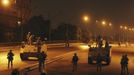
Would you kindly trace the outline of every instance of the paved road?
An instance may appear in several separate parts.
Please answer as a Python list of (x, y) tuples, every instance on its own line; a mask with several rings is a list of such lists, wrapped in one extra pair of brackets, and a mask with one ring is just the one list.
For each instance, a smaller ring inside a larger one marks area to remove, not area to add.
[[(28, 66), (30, 64), (34, 64), (38, 62), (36, 61), (23, 61), (20, 59), (19, 52), (20, 51), (16, 50), (14, 51), (13, 51), (15, 55), (14, 58), (14, 68), (18, 68), (21, 67), (22, 68)], [(54, 57), (65, 53), (68, 52), (76, 50), (76, 48), (75, 50), (72, 46), (72, 48), (59, 48), (53, 49), (49, 49), (47, 53), (48, 54), (48, 58), (46, 59), (50, 59)], [(7, 52), (3, 52), (1, 53), (0, 54), (0, 62), (1, 68), (0, 66), (0, 71), (5, 70), (7, 70)]]
[[(15, 54), (14, 59), (14, 68), (20, 68), (21, 67), (22, 68), (28, 66), (30, 64), (34, 64), (38, 62), (36, 61), (23, 61), (21, 60), (19, 55), (20, 53), (20, 47), (18, 46), (9, 46), (7, 47), (0, 47), (0, 64), (1, 66), (0, 71), (7, 70), (7, 54), (10, 49), (12, 49), (14, 54)], [(70, 46), (71, 44), (71, 48), (65, 48), (64, 44), (62, 43), (58, 43), (60, 44), (48, 44), (48, 52), (47, 52), (48, 54), (48, 58), (46, 59), (51, 59), (51, 58), (65, 53), (68, 52), (75, 50), (76, 50), (78, 49), (76, 47), (81, 44), (79, 43), (71, 43)]]
[[(124, 52), (123, 53), (119, 52), (120, 53), (116, 52), (112, 52), (112, 61), (110, 65), (103, 65), (103, 67), (102, 72), (97, 72), (96, 69), (96, 65), (87, 64), (87, 50), (80, 50), (82, 51), (77, 51), (80, 61), (79, 60), (78, 71), (76, 72), (72, 72), (72, 67), (71, 60), (73, 53), (66, 55), (65, 54), (65, 58), (62, 59), (53, 63), (49, 64), (47, 64), (46, 70), (48, 75), (120, 75), (120, 62), (121, 56)], [(130, 58), (129, 65), (129, 75), (134, 75), (134, 54), (128, 54), (129, 60)], [(28, 75), (39, 75), (39, 74), (38, 70), (36, 70), (29, 72)]]
[[(79, 45), (79, 48), (74, 48), (74, 47), (68, 49), (67, 48), (64, 48), (62, 47), (62, 48), (58, 48), (58, 47), (57, 48), (51, 48), (48, 50), (48, 59), (54, 58), (53, 57), (57, 56), (68, 52), (67, 52), (74, 51), (74, 50), (76, 51), (79, 50), (80, 52), (78, 52), (81, 58), (80, 58), (81, 66), (82, 68), (79, 69), (82, 69), (82, 70), (80, 70), (80, 73), (81, 73), (81, 71), (83, 71), (83, 72), (88, 71), (89, 69), (91, 69), (91, 71), (92, 71), (91, 74), (93, 73), (94, 74), (96, 71), (94, 71), (96, 68), (95, 65), (89, 65), (87, 64), (87, 56), (86, 56), (87, 55), (87, 49), (88, 47), (84, 45)], [(106, 71), (109, 69), (114, 69), (114, 70), (117, 68), (119, 72), (120, 65), (119, 64), (120, 61), (119, 61), (121, 57), (121, 54), (123, 54), (123, 53), (129, 53), (130, 61), (131, 63), (130, 63), (130, 67), (134, 67), (133, 63), (134, 63), (134, 60), (133, 60), (134, 58), (133, 58), (134, 50), (133, 49), (134, 47), (115, 47), (112, 49), (113, 56), (112, 56), (112, 62), (111, 65), (107, 67), (106, 65), (104, 68), (108, 69)], [(52, 73), (59, 73), (59, 72), (67, 73), (67, 75), (70, 75), (68, 73), (72, 74), (73, 73), (71, 72), (71, 67), (70, 66), (71, 66), (71, 63), (70, 63), (71, 62), (70, 60), (72, 55), (72, 54), (69, 54), (69, 55), (65, 56), (65, 58), (62, 60), (47, 65), (47, 71), (50, 75), (55, 75), (55, 74)], [(37, 63), (37, 61), (21, 61), (19, 57), (19, 51), (18, 50), (19, 48), (14, 47), (14, 49), (16, 49), (14, 52), (15, 53), (15, 60), (14, 60), (14, 63), (15, 65), (14, 65), (14, 68), (20, 68), (20, 67), (22, 68), (27, 66), (31, 64), (34, 64)], [(0, 68), (0, 74), (2, 74), (5, 73), (4, 75), (6, 75), (6, 73), (7, 71), (3, 71), (3, 70), (7, 70), (7, 59), (6, 59), (6, 54), (7, 54), (7, 52), (2, 52), (2, 53), (0, 53), (0, 65), (1, 65), (1, 68)], [(35, 73), (39, 73), (35, 71), (32, 71), (32, 73), (35, 72), (34, 74), (39, 75)], [(83, 69), (82, 68), (86, 68), (86, 70), (83, 71)], [(85, 67), (82, 66), (83, 63), (85, 65)], [(68, 71), (64, 72), (64, 69)], [(59, 71), (57, 71), (57, 68), (59, 69)], [(88, 67), (88, 66), (91, 66), (91, 67)], [(59, 75), (59, 74), (56, 74), (56, 75)], [(83, 75), (83, 74), (80, 74), (80, 75)], [(59, 65), (59, 63), (61, 64)], [(65, 68), (63, 68), (63, 67), (65, 67)], [(115, 75), (117, 75), (116, 73)], [(63, 71), (62, 68), (63, 68)], [(133, 69), (133, 68), (130, 68)], [(1, 62), (1, 61), (3, 61)], [(62, 66), (64, 66), (62, 67)], [(113, 66), (115, 66), (113, 67)], [(116, 66), (118, 66), (116, 67)], [(66, 68), (66, 67), (68, 67)], [(8, 71), (8, 72), (10, 72)], [(111, 66), (112, 66), (112, 67)], [(67, 69), (68, 69), (68, 70)], [(92, 70), (93, 70), (93, 71)], [(30, 74), (29, 74), (30, 75)], [(85, 75), (85, 74), (84, 75)]]

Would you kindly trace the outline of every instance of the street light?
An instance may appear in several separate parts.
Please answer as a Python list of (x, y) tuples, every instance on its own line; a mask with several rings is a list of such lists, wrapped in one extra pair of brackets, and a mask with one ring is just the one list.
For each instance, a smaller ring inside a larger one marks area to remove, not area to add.
[(17, 22), (19, 26), (21, 25), (21, 21), (19, 21)]
[(104, 27), (106, 25), (106, 21), (102, 20), (104, 21), (101, 22)]
[(88, 26), (90, 18), (88, 15), (84, 15), (83, 17), (82, 15), (82, 20), (84, 23), (86, 27), (85, 26), (86, 33), (86, 37), (89, 38), (90, 38), (89, 34), (90, 34), (87, 24)]
[(19, 27), (21, 27), (20, 31), (21, 29), (21, 35), (20, 33), (21, 37), (21, 41), (23, 41), (23, 28), (21, 24), (23, 23), (21, 21), (17, 21)]
[(112, 23), (109, 23), (110, 28), (112, 25)]
[(3, 6), (8, 7), (10, 3), (10, 1), (8, 0), (2, 0), (2, 2)]
[(87, 22), (89, 21), (89, 16), (85, 15), (83, 18), (84, 21)]
[(126, 30), (129, 28), (126, 26), (123, 28)]
[(124, 26), (120, 26), (121, 30), (123, 27)]

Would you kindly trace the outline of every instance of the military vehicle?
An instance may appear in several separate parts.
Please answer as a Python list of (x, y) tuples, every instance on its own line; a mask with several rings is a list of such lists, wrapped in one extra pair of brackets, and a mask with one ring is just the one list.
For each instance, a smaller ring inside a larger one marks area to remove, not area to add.
[(101, 47), (96, 45), (91, 46), (93, 45), (89, 45), (88, 58), (88, 63), (90, 64), (95, 63), (97, 59), (97, 55), (100, 54), (101, 56), (101, 60), (105, 62), (107, 65), (110, 64), (111, 60), (111, 45), (110, 47), (106, 41), (106, 44), (104, 45), (101, 44)]
[(39, 48), (35, 45), (33, 45), (23, 44), (21, 48), (20, 49), (20, 56), (21, 60), (28, 60), (30, 56), (31, 57), (36, 57), (37, 58), (39, 52), (45, 51), (43, 52), (46, 53), (47, 53), (47, 45), (45, 44), (41, 45), (40, 50), (37, 49)]

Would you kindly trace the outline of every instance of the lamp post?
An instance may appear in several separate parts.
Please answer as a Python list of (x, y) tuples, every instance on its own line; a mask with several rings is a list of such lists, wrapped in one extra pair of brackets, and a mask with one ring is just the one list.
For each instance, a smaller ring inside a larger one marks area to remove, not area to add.
[(21, 28), (20, 31), (21, 29), (20, 36), (20, 41), (23, 41), (23, 31), (22, 22), (20, 21), (16, 22), (19, 24), (17, 25)]
[(8, 0), (2, 0), (2, 4), (4, 7), (8, 7), (10, 3), (10, 1)]
[[(82, 19), (85, 24), (86, 26), (88, 22), (89, 24), (90, 18), (88, 15), (84, 15), (82, 18)], [(87, 25), (86, 27), (85, 27), (87, 32), (88, 38), (89, 40), (89, 33)]]

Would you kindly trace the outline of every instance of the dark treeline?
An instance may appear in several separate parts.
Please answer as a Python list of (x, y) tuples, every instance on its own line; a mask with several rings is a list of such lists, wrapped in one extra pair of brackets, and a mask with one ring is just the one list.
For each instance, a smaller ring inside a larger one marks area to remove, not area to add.
[[(77, 38), (77, 27), (78, 26), (67, 23), (63, 23), (65, 22), (59, 24), (57, 28), (53, 29), (52, 30), (51, 20), (45, 20), (41, 15), (39, 16), (35, 16), (31, 17), (31, 19), (24, 24), (18, 25), (16, 23), (15, 27), (9, 28), (10, 27), (5, 27), (5, 25), (0, 23), (0, 42), (15, 42), (23, 40), (20, 38), (22, 38), (22, 32), (23, 32), (23, 39), (24, 41), (25, 39), (25, 38), (28, 32), (30, 32), (37, 37), (39, 36), (44, 40), (46, 37), (48, 41), (51, 40), (51, 41), (54, 40), (76, 40)], [(22, 27), (23, 27), (23, 31), (22, 31)]]

